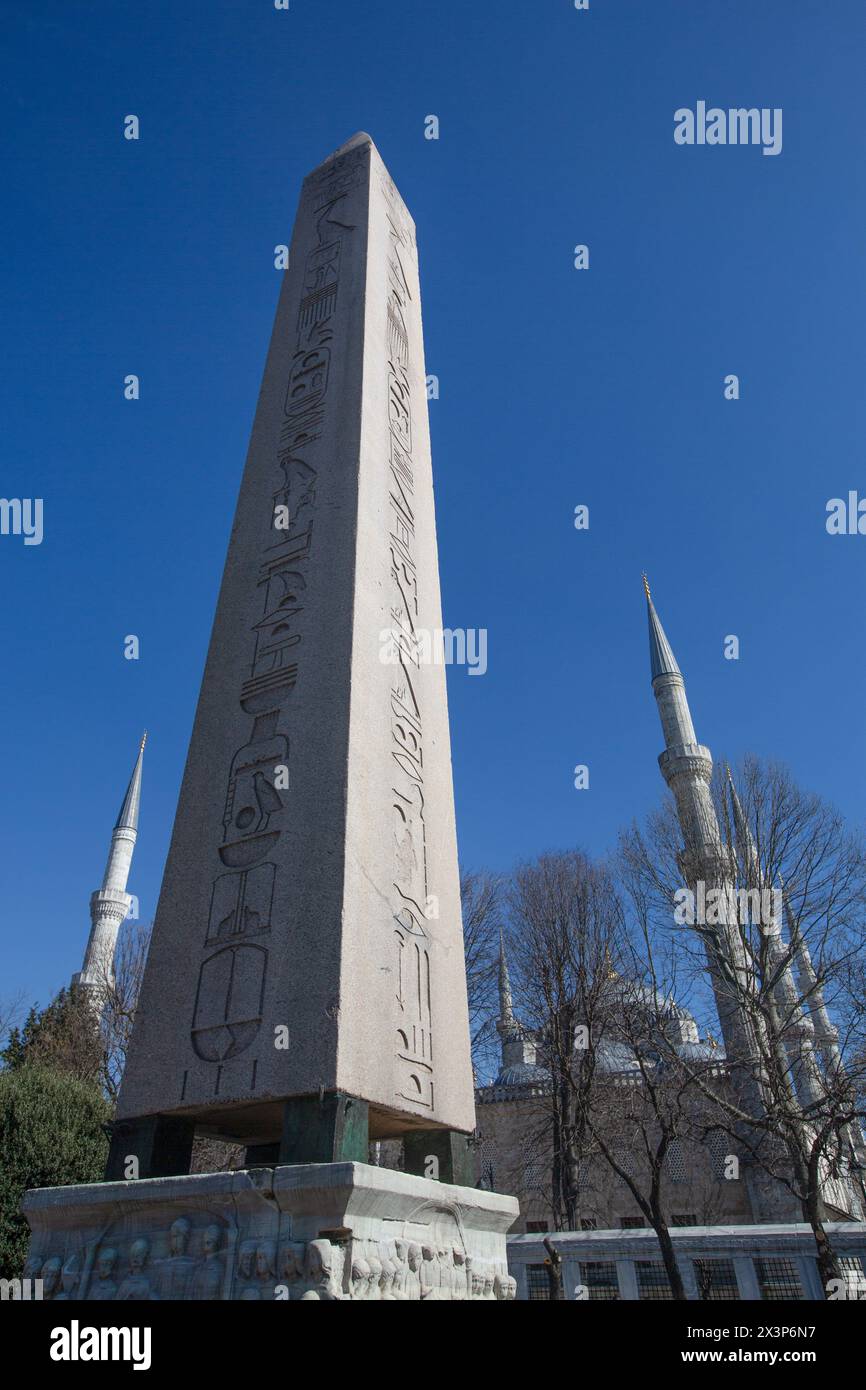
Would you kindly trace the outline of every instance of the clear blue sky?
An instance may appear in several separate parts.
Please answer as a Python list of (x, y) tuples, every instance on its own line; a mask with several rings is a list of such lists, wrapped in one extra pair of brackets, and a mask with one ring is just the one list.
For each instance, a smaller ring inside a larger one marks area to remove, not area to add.
[[(149, 729), (140, 835), (130, 884), (147, 919), (155, 907), (236, 494), (277, 294), (273, 245), (288, 240), (302, 176), (359, 128), (371, 132), (418, 224), (428, 365), (442, 385), (431, 410), (445, 622), (489, 629), (489, 674), (449, 673), (458, 830), (463, 864), (499, 868), (553, 846), (605, 850), (621, 825), (658, 802), (661, 737), (650, 688), (642, 568), (685, 674), (699, 736), (719, 755), (751, 750), (788, 761), (799, 778), (861, 821), (866, 803), (866, 537), (828, 537), (826, 500), (865, 487), (864, 170), (866, 15), (862, 2), (596, 0), (582, 13), (568, 0), (293, 0), (287, 13), (266, 0), (4, 1), (2, 310), (4, 326), (2, 495), (45, 498), (42, 546), (2, 535), (2, 978), (0, 992), (45, 1000), (79, 965), (111, 829), (143, 726)], [(674, 110), (696, 105), (783, 107), (783, 152), (674, 145)], [(123, 401), (123, 376), (140, 374), (141, 401)], [(740, 374), (741, 400), (724, 401), (725, 374)], [(574, 244), (590, 245), (590, 271), (573, 269)], [(590, 790), (573, 790), (574, 764), (590, 765)], [(127, 113), (142, 121), (138, 143), (121, 138)], [(141, 660), (123, 659), (125, 634), (140, 636)], [(574, 531), (576, 504), (590, 505), (590, 531)], [(740, 661), (722, 657), (727, 633), (740, 636)], [(424, 140), (426, 115), (440, 117), (440, 140)]]

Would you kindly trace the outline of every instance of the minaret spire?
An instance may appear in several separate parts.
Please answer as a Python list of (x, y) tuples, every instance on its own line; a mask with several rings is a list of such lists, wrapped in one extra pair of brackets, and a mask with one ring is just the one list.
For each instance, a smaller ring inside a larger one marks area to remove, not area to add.
[(505, 948), (503, 931), (500, 927), (499, 968), (499, 983), (500, 1023), (504, 1026), (513, 1026), (513, 1004), (511, 987)]
[(658, 705), (667, 747), (674, 745), (696, 745), (696, 737), (686, 696), (683, 677), (652, 600), (649, 584), (645, 573), (643, 579), (647, 603), (649, 634), (651, 680)]
[(514, 1017), (512, 992), (503, 932), (500, 927), (499, 965), (498, 976), (500, 1010), (496, 1026), (501, 1040), (501, 1068), (496, 1084), (510, 1084), (515, 1080), (530, 1079), (526, 1068), (535, 1068), (537, 1053), (535, 1038), (531, 1030), (525, 1027)]
[(140, 741), (138, 756), (130, 780), (125, 797), (120, 809), (115, 826), (115, 830), (123, 828), (137, 832), (140, 801), (143, 754), (147, 739), (147, 731), (145, 730)]
[(113, 962), (119, 928), (131, 908), (132, 899), (126, 890), (133, 852), (137, 838), (141, 793), (143, 756), (147, 735), (146, 730), (142, 737), (133, 771), (112, 833), (110, 849), (101, 888), (92, 894), (90, 902), (91, 929), (81, 971), (73, 976), (72, 984), (88, 991), (97, 1007), (113, 976)]
[[(830, 1083), (837, 1087), (846, 1083), (845, 1070), (838, 1040), (838, 1032), (831, 1020), (824, 999), (823, 986), (813, 965), (808, 947), (797, 929), (787, 897), (785, 897), (785, 907), (792, 943), (796, 942), (798, 974), (802, 997), (806, 1001), (814, 1023), (816, 1042)], [(846, 1128), (845, 1132), (852, 1156), (861, 1173), (866, 1169), (866, 1138), (858, 1120), (854, 1119)], [(866, 1215), (862, 1202), (860, 1220)]]
[[(675, 797), (684, 846), (679, 862), (686, 882), (698, 898), (697, 886), (702, 883), (704, 895), (710, 889), (722, 889), (729, 893), (732, 887), (732, 862), (722, 838), (710, 788), (713, 764), (710, 749), (698, 743), (687, 699), (684, 679), (653, 603), (646, 575), (642, 576), (648, 611), (651, 677), (666, 746), (659, 758), (660, 771)], [(737, 997), (748, 973), (748, 966), (736, 923), (726, 922), (715, 928), (715, 945), (710, 931), (703, 930), (708, 946), (710, 973), (725, 1044), (730, 1057), (754, 1054), (750, 1023), (740, 1011)]]

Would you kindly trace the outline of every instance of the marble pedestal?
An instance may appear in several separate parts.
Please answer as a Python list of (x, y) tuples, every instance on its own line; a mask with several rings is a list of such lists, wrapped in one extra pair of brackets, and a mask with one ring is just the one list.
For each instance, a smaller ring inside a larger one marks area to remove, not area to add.
[(515, 1198), (354, 1162), (280, 1166), (242, 1171), (30, 1190), (22, 1207), (32, 1230), (27, 1275), (43, 1278), (45, 1297), (54, 1300), (116, 1301), (379, 1300), (509, 1300), (517, 1289), (506, 1269), (506, 1234), (519, 1212)]

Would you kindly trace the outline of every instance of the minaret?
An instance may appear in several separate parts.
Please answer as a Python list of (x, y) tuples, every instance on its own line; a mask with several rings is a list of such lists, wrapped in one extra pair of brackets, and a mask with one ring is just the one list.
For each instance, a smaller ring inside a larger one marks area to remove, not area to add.
[[(798, 1097), (804, 1107), (820, 1104), (824, 1092), (820, 1070), (814, 1048), (815, 1029), (810, 1016), (804, 1010), (795, 985), (791, 966), (795, 952), (782, 939), (780, 922), (775, 909), (776, 893), (781, 897), (781, 891), (776, 889), (772, 898), (773, 907), (766, 921), (762, 921), (762, 932), (766, 942), (767, 964), (777, 979), (772, 992), (777, 1010), (782, 1039), (791, 1069), (790, 1075)], [(763, 878), (755, 843), (728, 765), (726, 776), (734, 830), (747, 880), (747, 891), (759, 891), (762, 913), (769, 894)]]
[(118, 932), (121, 924), (128, 914), (132, 901), (126, 889), (133, 851), (137, 837), (142, 775), (143, 754), (147, 736), (146, 731), (142, 738), (133, 772), (112, 834), (111, 845), (101, 888), (92, 894), (90, 902), (91, 928), (82, 968), (72, 979), (72, 985), (91, 991), (97, 998), (113, 977), (113, 964)]
[[(816, 1040), (828, 1075), (832, 1076), (839, 1072), (842, 1065), (841, 1054), (838, 1043), (838, 1033), (829, 1016), (824, 997), (823, 988), (818, 979), (808, 947), (799, 936), (796, 957), (798, 979), (802, 996), (813, 1018)], [(794, 921), (786, 898), (785, 903), (786, 915), (791, 926)]]
[(506, 1029), (513, 1024), (513, 1003), (509, 972), (505, 950), (503, 933), (500, 928), (499, 970), (498, 974), (500, 1009), (499, 1029)]
[[(710, 788), (713, 764), (710, 749), (698, 743), (688, 704), (683, 677), (655, 609), (646, 575), (643, 579), (648, 611), (651, 677), (666, 746), (658, 761), (661, 772), (674, 796), (684, 843), (679, 862), (686, 883), (701, 901), (711, 889), (725, 889), (729, 901), (732, 895), (732, 862), (722, 839)], [(707, 948), (710, 971), (719, 1020), (729, 1058), (755, 1056), (755, 1042), (750, 1024), (738, 1006), (737, 996), (748, 984), (749, 966), (736, 923), (722, 922), (715, 926), (700, 926)], [(697, 884), (704, 884), (704, 894), (698, 894)]]
[[(815, 970), (807, 944), (798, 933), (787, 897), (785, 907), (792, 943), (796, 943), (797, 972), (802, 997), (806, 1002), (813, 1021), (815, 1044), (823, 1062), (828, 1083), (837, 1086), (846, 1084), (845, 1070), (838, 1039), (838, 1033), (828, 1014), (822, 985)], [(851, 1151), (849, 1161), (861, 1174), (860, 1187), (863, 1192), (863, 1175), (866, 1171), (866, 1138), (859, 1122), (855, 1120), (844, 1131)], [(861, 1210), (866, 1211), (858, 1194)]]
[[(783, 904), (790, 945), (784, 943), (774, 895), (772, 913), (762, 926), (767, 946), (767, 964), (777, 980), (772, 992), (789, 1066), (792, 1096), (805, 1110), (804, 1120), (809, 1125), (811, 1112), (827, 1097), (819, 1059), (823, 1059), (827, 1079), (842, 1080), (838, 1036), (830, 1019), (808, 950), (781, 884), (776, 891)], [(827, 1174), (825, 1196), (859, 1221), (863, 1216), (862, 1200), (850, 1170), (866, 1168), (866, 1147), (860, 1125), (853, 1123), (845, 1127), (839, 1138), (847, 1144), (841, 1171), (833, 1181)], [(760, 889), (763, 909), (765, 886), (756, 846), (729, 767), (725, 768), (735, 836), (746, 875), (748, 889)], [(800, 993), (795, 986), (792, 963), (796, 964)]]
[(499, 969), (498, 974), (500, 1010), (496, 1027), (501, 1040), (501, 1078), (506, 1068), (526, 1065), (535, 1066), (537, 1058), (537, 1047), (532, 1033), (514, 1018), (511, 986), (503, 935), (500, 929)]

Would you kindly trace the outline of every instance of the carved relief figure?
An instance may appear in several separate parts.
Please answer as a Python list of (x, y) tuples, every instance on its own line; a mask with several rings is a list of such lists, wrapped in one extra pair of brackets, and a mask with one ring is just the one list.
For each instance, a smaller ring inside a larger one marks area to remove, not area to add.
[(192, 1278), (190, 1298), (195, 1301), (210, 1301), (222, 1299), (223, 1259), (220, 1251), (221, 1235), (220, 1226), (210, 1225), (205, 1230), (203, 1239), (202, 1256), (197, 1265)]
[(451, 1302), (453, 1295), (453, 1256), (451, 1248), (440, 1247), (438, 1251), (438, 1259), (440, 1298)]
[(388, 1301), (395, 1301), (394, 1287), (398, 1271), (398, 1262), (393, 1242), (379, 1242), (382, 1265), (382, 1274), (380, 1282), (381, 1298)]
[(255, 1260), (255, 1268), (256, 1280), (262, 1297), (266, 1299), (273, 1297), (276, 1275), (276, 1245), (274, 1241), (265, 1239), (260, 1239), (257, 1244)]
[(350, 1293), (351, 1298), (355, 1300), (367, 1300), (372, 1273), (370, 1266), (364, 1257), (360, 1253), (353, 1256), (351, 1268)]
[(253, 1239), (242, 1242), (239, 1249), (237, 1270), (239, 1281), (250, 1281), (253, 1277), (257, 1244)]
[(182, 1300), (187, 1298), (190, 1283), (196, 1260), (187, 1253), (192, 1223), (185, 1217), (180, 1217), (172, 1223), (169, 1233), (169, 1255), (159, 1261), (157, 1269), (159, 1297), (165, 1300)]
[(117, 1251), (113, 1248), (107, 1247), (100, 1250), (96, 1262), (96, 1280), (91, 1280), (88, 1298), (95, 1301), (109, 1301), (115, 1299), (117, 1292), (117, 1285), (114, 1280), (114, 1274), (118, 1257)]
[(73, 1254), (64, 1263), (61, 1276), (62, 1288), (60, 1292), (56, 1294), (55, 1301), (73, 1300), (78, 1297), (77, 1291), (81, 1270), (80, 1258), (77, 1254)]
[(132, 1243), (129, 1253), (129, 1271), (118, 1289), (117, 1301), (142, 1301), (155, 1299), (156, 1295), (152, 1290), (149, 1276), (144, 1272), (149, 1258), (149, 1242), (144, 1238), (139, 1238)]
[(381, 1298), (382, 1263), (376, 1251), (372, 1249), (366, 1258), (370, 1272), (370, 1276), (367, 1295), (369, 1300), (377, 1300)]
[(436, 1259), (436, 1252), (430, 1244), (422, 1244), (421, 1249), (422, 1262), (420, 1268), (420, 1296), (422, 1300), (438, 1297), (438, 1269)]
[(420, 1274), (422, 1263), (422, 1251), (420, 1245), (414, 1242), (409, 1242), (407, 1250), (407, 1269), (404, 1283), (406, 1299), (415, 1301), (421, 1299), (421, 1281)]
[(339, 1247), (324, 1239), (317, 1239), (309, 1242), (307, 1246), (306, 1265), (306, 1279), (309, 1287), (303, 1298), (311, 1294), (323, 1301), (333, 1301), (342, 1298), (342, 1289), (341, 1285), (343, 1253)]
[(408, 1272), (408, 1243), (404, 1240), (395, 1240), (394, 1245), (394, 1260), (396, 1268), (395, 1277), (393, 1285), (393, 1295), (395, 1299), (402, 1301), (406, 1300), (406, 1283)]
[(43, 1286), (43, 1300), (49, 1300), (54, 1299), (59, 1287), (62, 1261), (59, 1257), (53, 1256), (47, 1259), (42, 1266), (41, 1275)]
[(467, 1273), (464, 1251), (455, 1245), (452, 1252), (453, 1269), (452, 1276), (452, 1298), (461, 1302), (468, 1298)]
[(305, 1246), (302, 1242), (289, 1242), (282, 1249), (280, 1256), (280, 1273), (281, 1281), (288, 1287), (290, 1300), (299, 1297), (303, 1282)]

